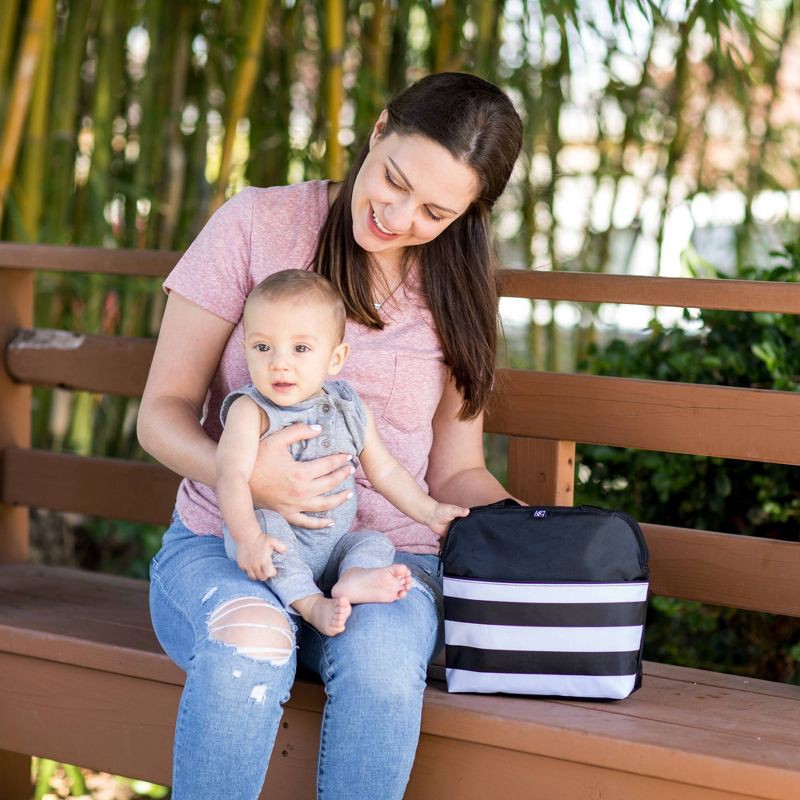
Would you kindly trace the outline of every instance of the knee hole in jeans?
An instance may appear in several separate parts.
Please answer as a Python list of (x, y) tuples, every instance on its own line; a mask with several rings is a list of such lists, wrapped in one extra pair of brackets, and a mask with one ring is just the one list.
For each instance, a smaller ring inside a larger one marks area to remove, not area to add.
[(208, 617), (208, 629), (210, 638), (235, 647), (238, 654), (257, 660), (266, 660), (279, 667), (287, 663), (291, 657), (295, 644), (293, 629), (285, 612), (267, 601), (254, 597), (244, 597), (227, 601), (216, 608)]

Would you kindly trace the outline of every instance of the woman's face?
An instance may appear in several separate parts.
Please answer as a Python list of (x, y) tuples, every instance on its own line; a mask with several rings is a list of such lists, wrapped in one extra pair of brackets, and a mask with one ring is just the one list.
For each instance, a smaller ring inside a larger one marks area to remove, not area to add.
[(356, 241), (363, 249), (373, 254), (381, 266), (395, 268), (404, 248), (430, 242), (468, 209), (476, 195), (479, 184), (477, 176), (472, 169), (454, 158), (444, 147), (423, 136), (398, 134), (382, 135), (385, 111), (374, 130), (370, 142), (370, 151), (356, 178), (352, 198), (353, 233)]

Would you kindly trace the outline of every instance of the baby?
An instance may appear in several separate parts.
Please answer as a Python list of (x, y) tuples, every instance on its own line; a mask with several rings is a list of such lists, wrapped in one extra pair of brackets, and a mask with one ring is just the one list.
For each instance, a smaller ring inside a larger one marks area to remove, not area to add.
[[(423, 491), (410, 474), (389, 453), (378, 434), (372, 415), (348, 382), (329, 379), (341, 372), (350, 348), (343, 342), (346, 314), (342, 300), (324, 277), (304, 270), (284, 270), (257, 284), (246, 300), (243, 316), (246, 357), (252, 383), (227, 395), (220, 413), (224, 428), (217, 452), (217, 494), (223, 519), (226, 552), (252, 580), (265, 579), (286, 608), (291, 607), (320, 632), (333, 636), (343, 631), (353, 603), (390, 602), (404, 598), (412, 583), (409, 568), (393, 562), (395, 549), (384, 535), (371, 531), (349, 532), (357, 511), (355, 480), (349, 477), (351, 494), (346, 502), (326, 514), (335, 520), (329, 528), (320, 530), (291, 526), (276, 512), (254, 508), (249, 485), (261, 437), (297, 422), (321, 426), (321, 434), (290, 446), (295, 460), (306, 460), (337, 452), (349, 452), (354, 461), (358, 455), (368, 481), (402, 512), (443, 536), (453, 518), (467, 516), (466, 508), (438, 503)], [(327, 598), (316, 585), (325, 569), (334, 569), (338, 578)]]

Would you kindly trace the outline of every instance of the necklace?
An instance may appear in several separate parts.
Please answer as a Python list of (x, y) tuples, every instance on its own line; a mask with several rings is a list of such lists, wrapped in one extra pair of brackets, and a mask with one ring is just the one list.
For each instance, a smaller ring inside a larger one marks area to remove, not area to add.
[(403, 278), (401, 277), (388, 294), (384, 296), (382, 300), (373, 303), (375, 310), (380, 310), (383, 305), (389, 300), (403, 283)]

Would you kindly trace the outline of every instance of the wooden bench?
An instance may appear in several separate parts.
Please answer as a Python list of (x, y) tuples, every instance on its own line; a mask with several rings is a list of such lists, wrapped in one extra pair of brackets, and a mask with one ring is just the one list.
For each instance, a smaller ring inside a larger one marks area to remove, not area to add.
[[(167, 520), (177, 482), (175, 475), (152, 465), (29, 450), (31, 385), (53, 386), (130, 395), (141, 393), (153, 347), (153, 341), (19, 332), (32, 326), (34, 272), (38, 270), (96, 271), (133, 275), (165, 275), (176, 259), (177, 253), (93, 250), (0, 244), (0, 322), (6, 357), (0, 380), (0, 780), (4, 799), (29, 798), (29, 753), (169, 785), (173, 727), (183, 675), (160, 650), (150, 626), (145, 581), (27, 564), (29, 506), (155, 523)], [(448, 694), (434, 674), (427, 688), (420, 745), (408, 795), (413, 798), (492, 797), (681, 800), (796, 800), (800, 795), (800, 687), (649, 662), (642, 690), (625, 702), (609, 703)], [(510, 491), (534, 503), (572, 503), (575, 441), (792, 464), (800, 463), (800, 394), (521, 371), (504, 371), (487, 416), (487, 430), (509, 435), (508, 478)], [(644, 527), (650, 550), (654, 594), (800, 617), (800, 544), (649, 524)], [(505, 296), (798, 313), (800, 286), (574, 274), (505, 272)], [(280, 729), (267, 784), (270, 798), (312, 798), (323, 690), (313, 679), (298, 679)]]

